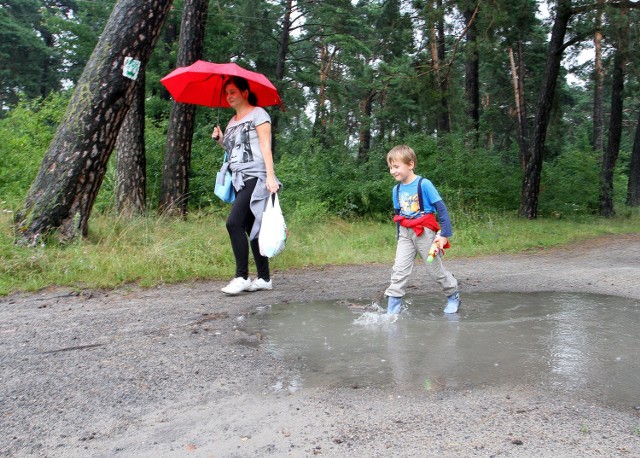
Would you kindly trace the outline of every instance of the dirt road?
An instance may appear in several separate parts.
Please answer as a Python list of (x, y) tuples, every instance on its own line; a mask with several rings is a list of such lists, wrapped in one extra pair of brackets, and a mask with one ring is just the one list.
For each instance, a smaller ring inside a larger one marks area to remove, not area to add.
[[(134, 287), (111, 291), (84, 291), (79, 293), (56, 289), (30, 295), (15, 295), (0, 299), (0, 456), (96, 457), (129, 456), (251, 457), (278, 456), (386, 457), (463, 456), (640, 456), (640, 403), (621, 409), (532, 386), (477, 387), (415, 392), (350, 387), (278, 389), (294, 376), (295, 364), (279, 359), (264, 348), (265, 336), (243, 332), (242, 321), (259, 306), (319, 300), (375, 300), (388, 284), (390, 264), (275, 272), (275, 290), (226, 298), (219, 290), (223, 282), (207, 282), (142, 289)], [(616, 295), (640, 301), (640, 234), (606, 238), (538, 253), (447, 260), (447, 265), (460, 281), (462, 293), (474, 291), (569, 291)], [(413, 295), (435, 291), (432, 282), (422, 282), (424, 271), (418, 267), (411, 282)]]

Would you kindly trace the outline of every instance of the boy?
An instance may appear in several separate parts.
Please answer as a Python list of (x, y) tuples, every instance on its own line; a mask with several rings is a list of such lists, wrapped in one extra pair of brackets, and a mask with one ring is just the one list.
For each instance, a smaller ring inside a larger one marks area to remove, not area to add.
[(458, 283), (454, 276), (444, 268), (440, 256), (435, 256), (432, 262), (426, 262), (429, 250), (435, 239), (441, 250), (449, 247), (448, 237), (452, 236), (451, 222), (445, 205), (432, 182), (415, 174), (414, 170), (417, 162), (416, 154), (410, 146), (400, 145), (391, 149), (387, 155), (387, 160), (390, 172), (399, 184), (393, 187), (393, 202), (396, 215), (393, 220), (398, 223), (398, 241), (394, 266), (390, 285), (384, 293), (388, 298), (387, 314), (398, 314), (401, 309), (406, 283), (412, 271), (415, 259), (418, 252), (425, 262), (428, 274), (438, 282), (447, 297), (447, 304), (443, 313), (452, 314), (457, 312), (461, 301), (458, 290)]

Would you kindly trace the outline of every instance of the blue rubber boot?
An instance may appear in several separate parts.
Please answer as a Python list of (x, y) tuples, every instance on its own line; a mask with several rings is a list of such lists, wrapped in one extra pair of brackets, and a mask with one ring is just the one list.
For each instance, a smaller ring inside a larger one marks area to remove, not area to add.
[(457, 312), (461, 302), (460, 296), (458, 291), (447, 297), (447, 304), (444, 310), (445, 315), (446, 314), (453, 314)]
[(388, 301), (387, 314), (399, 314), (401, 310), (402, 302), (402, 297), (398, 297), (388, 296)]

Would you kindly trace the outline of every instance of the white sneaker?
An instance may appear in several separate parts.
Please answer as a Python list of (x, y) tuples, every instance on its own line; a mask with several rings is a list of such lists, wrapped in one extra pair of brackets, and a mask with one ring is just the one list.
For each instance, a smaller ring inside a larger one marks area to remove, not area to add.
[(229, 295), (234, 295), (238, 294), (243, 291), (247, 291), (252, 284), (249, 278), (245, 279), (241, 277), (236, 277), (225, 287), (220, 290)]
[(265, 281), (261, 278), (256, 278), (247, 289), (247, 291), (271, 290), (273, 289), (272, 282), (272, 281), (273, 280)]

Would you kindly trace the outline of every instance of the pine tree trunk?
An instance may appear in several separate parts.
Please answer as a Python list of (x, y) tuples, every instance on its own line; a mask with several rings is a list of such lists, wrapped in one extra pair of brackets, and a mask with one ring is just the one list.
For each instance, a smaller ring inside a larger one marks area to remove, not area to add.
[(291, 18), (291, 14), (293, 6), (292, 0), (286, 0), (285, 12), (282, 23), (282, 27), (280, 35), (275, 74), (277, 81), (282, 81), (285, 73), (285, 66), (286, 58), (288, 53), (290, 36)]
[(144, 133), (145, 129), (145, 82), (144, 71), (141, 71), (138, 79), (139, 83), (136, 88), (133, 101), (119, 132), (116, 144), (116, 209), (119, 214), (126, 217), (143, 214), (146, 207), (146, 157)]
[(465, 91), (467, 102), (467, 114), (472, 123), (473, 129), (476, 133), (476, 144), (477, 142), (477, 132), (479, 131), (480, 117), (479, 74), (479, 56), (477, 48), (477, 28), (476, 23), (473, 19), (475, 10), (470, 8), (465, 10), (464, 15), (466, 23), (469, 24), (466, 36), (467, 48), (469, 49), (465, 67)]
[(571, 0), (559, 0), (547, 54), (547, 60), (544, 77), (538, 101), (538, 107), (531, 140), (529, 159), (524, 173), (519, 214), (530, 219), (536, 219), (543, 160), (543, 153), (550, 116), (562, 57), (563, 43), (568, 23), (572, 16)]
[(89, 217), (96, 197), (104, 177), (109, 157), (113, 149), (122, 123), (132, 101), (137, 82), (130, 73), (129, 77), (122, 75), (126, 57), (139, 61), (141, 69), (145, 67), (163, 25), (172, 0), (120, 0), (115, 6), (101, 37), (77, 85), (64, 117), (44, 158), (39, 172), (27, 196), (24, 207), (16, 214), (15, 225), (17, 238), (20, 243), (36, 244), (40, 236), (56, 229), (63, 240), (87, 234)]
[(333, 65), (333, 61), (335, 57), (335, 50), (330, 54), (323, 42), (320, 46), (319, 84), (316, 111), (314, 123), (312, 129), (312, 137), (318, 139), (323, 148), (328, 147), (327, 130), (328, 114), (326, 88), (329, 73)]
[(434, 0), (434, 4), (432, 7), (434, 21), (431, 33), (431, 51), (434, 73), (437, 79), (440, 97), (440, 106), (437, 111), (436, 118), (438, 136), (450, 132), (451, 128), (448, 91), (449, 91), (448, 79), (442, 73), (442, 66), (445, 59), (446, 49), (444, 27), (444, 16), (442, 0)]
[(623, 106), (624, 72), (624, 67), (626, 64), (626, 60), (623, 49), (617, 49), (614, 59), (614, 68), (612, 77), (611, 102), (611, 109), (608, 133), (608, 143), (605, 151), (603, 155), (600, 184), (600, 215), (606, 217), (611, 217), (615, 215), (613, 199), (614, 192), (613, 187), (613, 181), (614, 171), (619, 152), (622, 130)]
[[(292, 0), (287, 0), (285, 3), (285, 12), (282, 23), (282, 27), (280, 35), (277, 57), (275, 77), (276, 81), (276, 85), (280, 84), (284, 79), (286, 58), (288, 54), (289, 50), (291, 20), (291, 16), (293, 5)], [(272, 121), (272, 154), (275, 160), (277, 153), (277, 139), (276, 132), (277, 132), (280, 119), (280, 111), (276, 111), (271, 115)]]
[(608, 143), (603, 155), (600, 184), (600, 216), (611, 217), (615, 215), (613, 199), (614, 195), (613, 183), (614, 171), (619, 153), (622, 133), (624, 76), (625, 67), (628, 61), (628, 31), (629, 27), (628, 10), (624, 7), (620, 9), (620, 27), (617, 31), (616, 45), (611, 91), (611, 109), (608, 132)]
[(509, 54), (512, 77), (512, 82), (514, 89), (514, 100), (516, 108), (516, 113), (518, 129), (518, 141), (520, 156), (520, 162), (522, 170), (525, 171), (528, 160), (528, 146), (526, 138), (526, 117), (524, 103), (524, 97), (522, 85), (521, 74), (522, 73), (518, 67), (522, 67), (522, 62), (520, 62), (520, 66), (516, 66), (513, 49), (509, 47)]
[(519, 103), (519, 118), (518, 122), (520, 130), (521, 151), (523, 168), (524, 169), (529, 160), (529, 131), (527, 117), (527, 112), (525, 100), (525, 91), (524, 87), (525, 77), (525, 68), (522, 41), (518, 41), (518, 89), (517, 96)]
[[(158, 45), (158, 49), (162, 49), (165, 54), (169, 55), (173, 53), (173, 48), (179, 37), (178, 26), (179, 28), (179, 18), (177, 17), (179, 13), (175, 8), (171, 8), (168, 14), (163, 30), (162, 36)], [(169, 101), (171, 100), (170, 94), (164, 86), (159, 85), (159, 90), (152, 86), (152, 95), (158, 95), (161, 99)], [(162, 119), (161, 113), (158, 111), (154, 118), (158, 121)]]
[(362, 117), (359, 135), (358, 161), (365, 162), (368, 158), (371, 142), (371, 125), (370, 127), (372, 113), (373, 101), (375, 94), (373, 90), (369, 90), (365, 97), (361, 102), (361, 113)]
[(630, 163), (628, 183), (626, 204), (630, 206), (636, 207), (640, 206), (640, 114), (639, 117), (636, 128)]
[[(594, 47), (595, 51), (594, 64), (593, 117), (593, 150), (597, 152), (603, 152), (603, 101), (604, 71), (602, 60), (602, 40), (603, 36), (601, 31), (602, 13), (602, 9), (596, 9), (596, 31), (594, 35)], [(598, 0), (598, 4), (602, 4), (605, 0)]]
[(38, 31), (45, 45), (49, 50), (46, 54), (42, 63), (42, 73), (40, 83), (40, 96), (43, 98), (47, 97), (52, 90), (51, 81), (53, 78), (51, 74), (53, 70), (52, 65), (55, 53), (54, 49), (55, 47), (55, 38), (48, 30), (41, 28)]
[[(186, 216), (188, 208), (190, 163), (192, 141), (194, 129), (196, 109), (195, 105), (172, 102), (163, 165), (162, 181), (160, 195), (159, 209), (162, 214), (172, 216)], [(208, 5), (208, 0), (186, 0), (182, 20), (177, 63), (177, 67), (188, 66), (202, 57)]]

